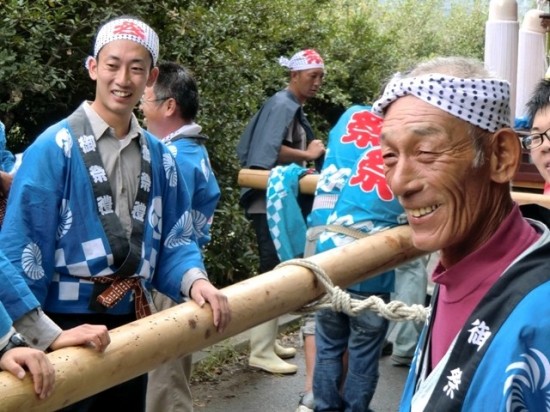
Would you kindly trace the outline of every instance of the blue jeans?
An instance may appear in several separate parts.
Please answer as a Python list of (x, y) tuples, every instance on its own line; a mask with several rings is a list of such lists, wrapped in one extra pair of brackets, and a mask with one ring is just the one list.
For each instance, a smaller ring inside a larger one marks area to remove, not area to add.
[[(392, 300), (398, 300), (408, 305), (416, 304), (425, 305), (427, 293), (427, 286), (428, 276), (427, 269), (428, 257), (424, 256), (402, 265), (395, 269), (395, 291), (392, 295)], [(393, 349), (393, 355), (404, 357), (412, 357), (415, 351), (420, 333), (424, 325), (422, 322), (406, 321), (404, 322), (395, 322), (394, 331), (389, 334), (394, 336)]]
[[(365, 311), (356, 317), (352, 317), (329, 309), (324, 309), (317, 312), (316, 317), (316, 359), (313, 382), (313, 390), (315, 401), (315, 412), (335, 411), (360, 412), (370, 411), (369, 406), (375, 391), (379, 376), (379, 359), (389, 322), (385, 319), (370, 311)], [(345, 376), (342, 362), (346, 348), (348, 352), (348, 368)], [(352, 294), (353, 298), (364, 300), (365, 296)], [(386, 302), (390, 299), (388, 295), (380, 295)]]

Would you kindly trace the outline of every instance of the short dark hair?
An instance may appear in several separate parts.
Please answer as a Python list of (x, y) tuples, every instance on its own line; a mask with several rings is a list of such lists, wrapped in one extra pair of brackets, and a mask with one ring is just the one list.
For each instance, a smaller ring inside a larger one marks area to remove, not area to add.
[(195, 80), (189, 70), (177, 63), (173, 62), (161, 62), (158, 66), (159, 74), (153, 88), (156, 99), (163, 99), (174, 98), (179, 108), (181, 117), (186, 120), (194, 120), (198, 112), (199, 106), (199, 98), (197, 85)]
[(537, 112), (545, 108), (550, 105), (550, 80), (546, 79), (542, 79), (537, 85), (530, 99), (526, 104), (527, 112), (529, 120), (529, 124), (531, 127), (535, 116)]

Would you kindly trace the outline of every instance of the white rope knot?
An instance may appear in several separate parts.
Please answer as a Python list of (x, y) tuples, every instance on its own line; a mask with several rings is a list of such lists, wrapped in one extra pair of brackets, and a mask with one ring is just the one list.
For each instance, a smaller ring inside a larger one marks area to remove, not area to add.
[(384, 318), (393, 321), (405, 321), (412, 320), (418, 322), (425, 322), (430, 313), (430, 307), (426, 307), (417, 304), (409, 306), (400, 301), (392, 301), (386, 304), (382, 298), (373, 295), (363, 300), (352, 298), (349, 293), (334, 285), (331, 279), (321, 267), (307, 259), (293, 259), (280, 263), (277, 267), (293, 265), (301, 266), (310, 270), (324, 286), (327, 292), (318, 300), (303, 307), (299, 312), (313, 312), (320, 309), (330, 309), (337, 312), (342, 312), (350, 316), (356, 316), (367, 310), (373, 311)]

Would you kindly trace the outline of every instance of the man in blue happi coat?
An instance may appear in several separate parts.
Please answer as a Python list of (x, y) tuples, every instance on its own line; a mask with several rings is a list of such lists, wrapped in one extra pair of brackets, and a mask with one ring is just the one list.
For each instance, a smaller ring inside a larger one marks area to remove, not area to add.
[[(197, 84), (189, 70), (174, 62), (164, 62), (159, 64), (159, 75), (153, 86), (146, 88), (140, 106), (145, 118), (148, 131), (163, 141), (175, 158), (186, 184), (190, 196), (193, 227), (199, 247), (204, 247), (210, 240), (210, 228), (220, 195), (220, 189), (211, 166), (206, 146), (207, 136), (201, 132), (203, 128), (195, 122), (199, 107), (199, 96)], [(148, 373), (147, 402), (147, 412), (193, 412), (193, 402), (190, 385), (190, 380), (192, 369), (192, 353), (178, 359), (165, 363)], [(153, 301), (157, 310), (163, 310), (173, 306), (177, 303), (154, 289)]]
[[(382, 120), (370, 112), (370, 107), (356, 105), (346, 110), (329, 134), (329, 144), (324, 166), (318, 183), (312, 212), (308, 218), (310, 238), (317, 239), (315, 252), (320, 253), (349, 243), (355, 240), (386, 229), (406, 223), (403, 209), (389, 188), (384, 177), (378, 137)], [(388, 327), (388, 321), (368, 310), (355, 317), (328, 309), (321, 309), (315, 315), (315, 338), (316, 354), (313, 378), (314, 411), (368, 411), (378, 380), (378, 362)], [(348, 291), (354, 299), (362, 300), (374, 295), (387, 302), (394, 287), (395, 274), (393, 270), (347, 287)], [(347, 371), (345, 366), (347, 353)]]
[[(532, 205), (521, 210), (511, 197), (510, 184), (519, 165), (521, 150), (518, 137), (510, 125), (510, 86), (505, 80), (492, 78), (480, 62), (464, 58), (434, 58), (420, 64), (409, 73), (395, 76), (386, 87), (383, 95), (372, 108), (384, 117), (380, 141), (386, 178), (390, 187), (405, 209), (415, 247), (428, 252), (440, 250), (440, 260), (432, 276), (435, 285), (431, 314), (420, 338), (406, 384), (400, 407), (401, 411), (478, 411), (547, 410), (550, 396), (550, 307), (547, 302), (550, 291), (550, 232), (547, 227), (549, 210)], [(537, 221), (523, 216), (535, 216)]]
[[(109, 20), (98, 30), (93, 51), (86, 64), (90, 78), (96, 82), (95, 100), (84, 103), (69, 117), (50, 127), (25, 151), (22, 164), (14, 179), (0, 243), (8, 258), (26, 281), (49, 318), (66, 330), (87, 323), (98, 323), (113, 328), (150, 314), (148, 288), (153, 287), (179, 303), (187, 295), (201, 306), (208, 301), (212, 308), (215, 327), (221, 332), (231, 317), (227, 300), (208, 280), (194, 233), (189, 194), (173, 157), (165, 145), (140, 127), (133, 112), (147, 85), (152, 85), (157, 77), (158, 37), (151, 27), (132, 16)], [(145, 410), (146, 374), (82, 401), (66, 409), (81, 411), (107, 409), (112, 405), (124, 405), (129, 410)], [(17, 326), (38, 346), (47, 347), (58, 332), (38, 314), (27, 315), (29, 307), (5, 304)], [(7, 281), (16, 281), (15, 275)]]

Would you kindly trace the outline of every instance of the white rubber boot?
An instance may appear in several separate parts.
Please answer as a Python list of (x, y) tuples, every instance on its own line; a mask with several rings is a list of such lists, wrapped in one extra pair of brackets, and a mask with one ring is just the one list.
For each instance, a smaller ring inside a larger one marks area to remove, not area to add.
[(296, 349), (292, 347), (286, 347), (281, 345), (278, 340), (276, 340), (274, 346), (274, 353), (282, 359), (289, 359), (295, 357), (296, 353)]
[(259, 325), (251, 329), (250, 334), (250, 349), (249, 366), (261, 369), (267, 372), (275, 374), (293, 374), (297, 372), (297, 366), (283, 361), (280, 357), (275, 354), (275, 343), (278, 330), (278, 318)]

